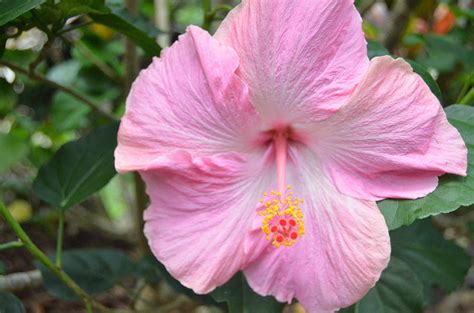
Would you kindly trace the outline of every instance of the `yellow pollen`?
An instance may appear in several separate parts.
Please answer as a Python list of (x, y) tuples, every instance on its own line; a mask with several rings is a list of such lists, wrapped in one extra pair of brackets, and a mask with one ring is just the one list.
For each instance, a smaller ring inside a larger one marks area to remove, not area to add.
[(265, 202), (264, 208), (257, 213), (263, 217), (261, 229), (267, 240), (271, 241), (273, 245), (277, 248), (284, 246), (290, 247), (296, 243), (297, 239), (301, 237), (304, 233), (304, 220), (302, 210), (298, 205), (305, 202), (298, 197), (294, 197), (292, 192), (288, 192), (292, 187), (289, 184), (287, 194), (290, 194), (283, 199), (281, 192), (271, 191), (270, 194), (266, 192), (263, 194), (265, 198), (260, 200), (260, 204)]

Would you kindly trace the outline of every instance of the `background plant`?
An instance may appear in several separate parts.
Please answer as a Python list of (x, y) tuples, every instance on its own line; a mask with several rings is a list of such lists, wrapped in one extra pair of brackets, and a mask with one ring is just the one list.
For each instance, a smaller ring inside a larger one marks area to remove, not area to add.
[[(236, 2), (220, 0), (106, 0), (0, 0), (0, 212), (3, 217), (0, 228), (0, 312), (200, 312), (263, 313), (303, 312), (297, 304), (287, 308), (270, 297), (260, 297), (251, 290), (240, 272), (225, 285), (208, 295), (197, 295), (174, 280), (150, 254), (142, 234), (142, 213), (147, 204), (143, 184), (137, 175), (117, 176), (112, 162), (118, 124), (129, 88), (140, 68), (145, 67), (190, 24), (200, 25), (212, 32)], [(358, 304), (340, 311), (362, 313), (385, 312), (474, 312), (473, 278), (469, 274), (474, 238), (474, 177), (474, 2), (470, 0), (447, 1), (421, 0), (360, 0), (355, 3), (363, 16), (370, 57), (388, 54), (404, 57), (423, 78), (444, 106), (450, 122), (460, 131), (469, 149), (469, 175), (464, 178), (446, 175), (441, 178), (439, 188), (426, 198), (412, 201), (386, 200), (378, 203), (391, 230), (392, 259), (379, 282)]]

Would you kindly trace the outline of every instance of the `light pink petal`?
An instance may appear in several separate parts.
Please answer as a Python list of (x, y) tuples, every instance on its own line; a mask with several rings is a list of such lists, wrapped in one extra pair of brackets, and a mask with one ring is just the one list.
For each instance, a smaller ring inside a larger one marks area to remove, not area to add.
[(230, 12), (214, 36), (220, 41), (234, 48), (240, 59), (239, 73), (250, 87), (252, 103), (261, 114), (266, 123), (271, 125), (324, 119), (339, 108), (346, 100), (366, 70), (368, 63), (366, 44), (361, 26), (362, 20), (351, 0), (278, 0), (261, 0), (257, 1), (243, 0), (239, 6)]
[(427, 195), (436, 188), (439, 175), (446, 173), (465, 175), (467, 166), (467, 149), (458, 131), (448, 123), (443, 109), (422, 78), (413, 72), (409, 64), (401, 59), (395, 60), (387, 56), (373, 59), (367, 73), (347, 104), (329, 119), (314, 126), (313, 140), (314, 148), (323, 161), (324, 168), (341, 192), (364, 199), (378, 200), (384, 198), (415, 198)]
[(192, 25), (171, 48), (163, 51), (161, 59), (155, 58), (153, 62), (146, 70), (142, 71), (133, 85), (127, 101), (127, 109), (121, 123), (118, 138), (118, 147), (116, 151), (116, 167), (119, 171), (140, 170), (149, 169), (155, 158), (171, 153), (176, 150), (184, 150), (197, 154), (204, 154), (245, 149), (256, 130), (260, 129), (255, 111), (248, 101), (248, 88), (234, 72), (239, 64), (237, 55), (232, 48), (226, 47), (219, 43), (206, 32)]
[(208, 157), (191, 157), (187, 152), (180, 152), (162, 161), (157, 169), (141, 173), (147, 185), (147, 190), (152, 203), (145, 213), (145, 235), (154, 254), (166, 267), (169, 272), (184, 285), (199, 293), (207, 293), (227, 281), (246, 264), (259, 255), (260, 251), (245, 251), (244, 244), (248, 233), (257, 215), (256, 210), (260, 195), (275, 179), (275, 169), (264, 163), (263, 155), (246, 156), (234, 154), (227, 154)]
[[(286, 302), (296, 298), (309, 313), (331, 312), (354, 303), (364, 296), (379, 278), (382, 271), (387, 265), (390, 254), (390, 245), (387, 227), (383, 217), (374, 202), (359, 200), (340, 194), (324, 174), (315, 156), (302, 148), (292, 148), (289, 182), (292, 184), (295, 195), (302, 197), (305, 201), (301, 206), (304, 215), (305, 233), (293, 246), (276, 248), (270, 245), (266, 253), (245, 269), (245, 274), (251, 287), (259, 294), (275, 296), (279, 301)], [(261, 232), (255, 231), (253, 235), (255, 245), (264, 240)]]

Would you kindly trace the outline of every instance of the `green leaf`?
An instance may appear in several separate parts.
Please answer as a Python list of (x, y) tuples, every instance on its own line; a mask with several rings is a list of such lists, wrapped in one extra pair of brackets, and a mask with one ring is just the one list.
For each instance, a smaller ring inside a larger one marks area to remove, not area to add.
[(63, 17), (69, 17), (83, 14), (96, 13), (100, 14), (109, 13), (110, 10), (105, 6), (105, 0), (62, 0), (57, 6), (63, 13)]
[(100, 197), (106, 211), (111, 219), (115, 221), (119, 220), (124, 217), (127, 212), (129, 208), (127, 204), (127, 200), (131, 196), (132, 192), (129, 182), (128, 178), (132, 178), (133, 177), (119, 176), (115, 176), (100, 192)]
[(17, 102), (18, 98), (18, 96), (14, 90), (13, 89), (13, 85), (8, 84), (5, 79), (0, 79), (0, 95), (1, 93), (0, 102), (0, 116), (3, 115), (10, 113)]
[(457, 5), (450, 5), (449, 7), (450, 9), (456, 16), (465, 17), (474, 21), (474, 9), (464, 8), (462, 8)]
[[(125, 253), (119, 250), (105, 249), (91, 249), (89, 250), (76, 250), (64, 251), (62, 257), (63, 270), (83, 289), (91, 295), (95, 296), (109, 289), (122, 280), (133, 275), (135, 265)], [(43, 279), (43, 283), (50, 294), (60, 299), (69, 300), (79, 300), (77, 296), (65, 285), (52, 272), (39, 262), (35, 265), (41, 272)]]
[(29, 150), (29, 146), (27, 140), (25, 143), (25, 138), (22, 136), (18, 136), (12, 132), (8, 134), (0, 134), (0, 173), (4, 172), (14, 165), (26, 156)]
[(0, 292), (0, 313), (25, 313), (25, 310), (23, 305), (19, 299), (10, 293)]
[(474, 53), (467, 48), (457, 37), (451, 34), (442, 36), (431, 34), (427, 34), (422, 36), (426, 43), (427, 55), (420, 55), (417, 59), (418, 62), (424, 64), (425, 66), (434, 68), (441, 72), (447, 72), (452, 71), (457, 64), (462, 64), (467, 68), (474, 66)]
[(372, 40), (368, 40), (367, 45), (368, 55), (370, 59), (371, 59), (378, 56), (389, 55), (389, 51), (380, 43), (376, 41)]
[(0, 29), (0, 58), (2, 58), (4, 54), (6, 46), (6, 43), (8, 38), (2, 33), (2, 29)]
[(54, 96), (52, 102), (52, 110), (51, 114), (52, 122), (54, 129), (58, 132), (62, 132), (76, 129), (87, 124), (86, 116), (90, 112), (90, 108), (84, 104), (80, 101), (73, 97), (68, 94), (61, 92), (57, 92)]
[(0, 0), (0, 26), (5, 24), (10, 21), (34, 8), (47, 0), (20, 0), (22, 1), (14, 0)]
[(47, 78), (54, 81), (59, 84), (67, 86), (71, 86), (75, 82), (77, 81), (79, 72), (81, 68), (81, 64), (75, 60), (70, 60), (61, 63), (50, 68), (47, 75)]
[(149, 35), (143, 24), (137, 23), (138, 20), (131, 18), (124, 8), (117, 9), (113, 8), (110, 14), (90, 14), (90, 16), (95, 22), (109, 27), (125, 35), (144, 50), (146, 54), (153, 56), (157, 56), (160, 54), (161, 48), (153, 37)]
[(107, 126), (99, 128), (88, 135), (76, 141), (70, 142), (61, 147), (49, 162), (41, 168), (33, 184), (33, 188), (36, 194), (42, 199), (54, 206), (63, 209), (70, 207), (82, 201), (87, 197), (99, 190), (108, 183), (108, 182), (116, 173), (114, 166), (114, 150), (117, 144), (116, 140), (118, 127), (118, 123), (114, 123)]
[(392, 256), (404, 261), (416, 272), (418, 276), (425, 284), (430, 285), (436, 284), (442, 288), (445, 292), (450, 292), (462, 285), (465, 277), (470, 267), (470, 258), (465, 251), (453, 243), (444, 239), (442, 235), (435, 229), (429, 219), (416, 222), (408, 227), (404, 227), (390, 233), (392, 248)]
[(434, 192), (423, 198), (414, 200), (397, 200), (389, 199), (377, 203), (385, 218), (387, 224), (391, 230), (413, 223), (416, 219), (420, 219), (439, 214), (451, 212), (463, 206), (468, 206), (474, 204), (474, 107), (459, 105), (454, 105), (446, 108), (447, 117), (450, 123), (457, 128), (464, 140), (469, 151), (468, 158), (468, 172), (466, 177), (462, 177), (454, 175), (445, 175), (440, 178), (438, 187)]
[(155, 284), (160, 281), (160, 274), (162, 270), (166, 271), (162, 265), (151, 255), (147, 255), (138, 261), (135, 272), (135, 276), (138, 278), (144, 278), (147, 282)]
[(376, 312), (391, 313), (423, 313), (422, 305), (423, 301), (423, 284), (409, 265), (396, 257), (392, 257), (388, 266), (384, 271), (379, 281), (374, 288), (371, 289), (365, 297), (356, 304), (348, 308), (338, 311), (342, 313), (372, 313)]
[(191, 4), (182, 5), (177, 7), (175, 15), (176, 15), (176, 23), (180, 25), (183, 29), (189, 25), (202, 25), (204, 21), (204, 14), (202, 6), (195, 3), (189, 3)]
[(230, 313), (279, 313), (283, 311), (284, 304), (278, 302), (272, 297), (263, 297), (255, 293), (249, 286), (243, 274), (237, 273), (229, 282), (213, 291), (210, 295), (218, 302), (226, 302)]

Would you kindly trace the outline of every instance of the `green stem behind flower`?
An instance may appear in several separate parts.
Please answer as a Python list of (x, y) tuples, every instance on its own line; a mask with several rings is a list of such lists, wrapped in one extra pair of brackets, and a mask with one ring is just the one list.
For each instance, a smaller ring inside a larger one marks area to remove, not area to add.
[(61, 267), (62, 250), (63, 246), (64, 236), (64, 210), (60, 208), (59, 216), (59, 220), (57, 236), (56, 258), (55, 260), (56, 266)]
[(0, 244), (0, 251), (15, 248), (19, 248), (24, 246), (24, 244), (22, 242), (18, 241), (12, 241), (14, 242), (3, 243), (5, 244)]
[(0, 201), (0, 213), (24, 245), (25, 248), (38, 260), (46, 267), (50, 270), (65, 284), (82, 300), (86, 307), (94, 307), (100, 312), (109, 312), (109, 310), (93, 300), (83, 289), (74, 282), (70, 276), (65, 273), (62, 269), (54, 264), (32, 241), (20, 225), (11, 214), (9, 210)]
[(472, 88), (471, 88), (469, 92), (459, 101), (459, 105), (460, 104), (468, 105), (474, 103), (474, 87)]

